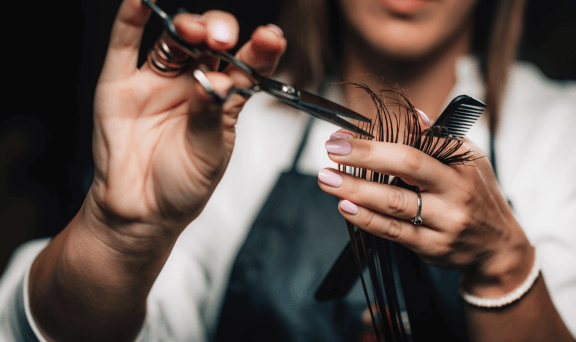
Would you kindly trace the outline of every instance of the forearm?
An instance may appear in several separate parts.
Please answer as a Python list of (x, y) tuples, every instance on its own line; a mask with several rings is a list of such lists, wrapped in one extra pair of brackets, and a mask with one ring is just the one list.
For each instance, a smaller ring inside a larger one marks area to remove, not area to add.
[(64, 231), (55, 238), (37, 258), (31, 268), (29, 284), (30, 305), (33, 316), (42, 333), (50, 340), (104, 341), (102, 340), (128, 341), (133, 340), (140, 329), (145, 313), (147, 296), (153, 283), (169, 255), (171, 247), (152, 251), (129, 254), (114, 247), (91, 232), (91, 228), (82, 209)]
[(507, 306), (500, 308), (481, 308), (470, 305), (466, 305), (467, 326), (471, 341), (504, 341), (508, 342), (517, 341), (574, 341), (553, 304), (541, 274), (528, 293), (519, 300)]

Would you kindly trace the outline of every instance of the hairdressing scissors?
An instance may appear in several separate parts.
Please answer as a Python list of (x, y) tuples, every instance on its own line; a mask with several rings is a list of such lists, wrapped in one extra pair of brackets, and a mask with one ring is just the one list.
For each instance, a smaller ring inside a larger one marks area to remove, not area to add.
[[(230, 91), (230, 95), (237, 93), (247, 98), (256, 92), (262, 90), (275, 97), (279, 100), (293, 107), (304, 111), (309, 114), (359, 134), (372, 138), (374, 136), (339, 116), (355, 119), (364, 122), (371, 122), (371, 120), (347, 108), (301, 89), (296, 88), (290, 85), (262, 76), (238, 59), (225, 51), (218, 51), (210, 49), (204, 45), (193, 45), (184, 41), (178, 34), (170, 16), (149, 0), (142, 0), (143, 4), (149, 7), (163, 22), (166, 31), (170, 38), (187, 54), (194, 58), (204, 55), (215, 57), (233, 65), (243, 72), (254, 82), (255, 86), (251, 88), (235, 88)], [(222, 101), (226, 99), (211, 91), (212, 87), (202, 72), (195, 70), (194, 76), (212, 96)]]

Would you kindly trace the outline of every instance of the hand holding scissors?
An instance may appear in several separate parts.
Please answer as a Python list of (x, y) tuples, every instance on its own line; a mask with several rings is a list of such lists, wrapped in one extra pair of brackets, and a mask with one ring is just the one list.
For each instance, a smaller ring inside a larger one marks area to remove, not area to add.
[[(141, 244), (135, 247), (129, 240), (125, 242), (127, 251), (133, 248), (162, 248), (163, 240), (168, 244), (199, 214), (222, 176), (232, 152), (236, 134), (234, 128), (246, 99), (239, 96), (231, 98), (224, 103), (213, 100), (205, 87), (189, 71), (175, 76), (169, 72), (159, 72), (149, 63), (138, 66), (138, 51), (144, 27), (151, 12), (140, 0), (124, 0), (115, 21), (106, 58), (96, 91), (94, 113), (95, 119), (94, 138), (95, 180), (88, 194), (89, 210), (99, 212), (91, 216), (105, 222), (107, 227), (115, 229), (116, 218), (152, 227), (144, 230), (135, 227), (134, 236), (154, 241), (154, 245)], [(210, 50), (225, 50), (233, 48), (238, 38), (238, 23), (232, 15), (219, 11), (209, 11), (201, 15), (183, 13), (175, 16), (172, 26), (184, 43), (205, 46)], [(263, 76), (270, 76), (287, 44), (282, 34), (264, 26), (255, 30), (250, 41), (240, 48), (236, 58)], [(228, 94), (230, 90), (253, 84), (252, 80), (234, 66), (221, 72), (207, 71), (201, 73), (212, 87), (215, 94)], [(208, 55), (195, 55), (188, 64), (187, 70), (191, 70), (202, 64), (215, 71), (219, 58)], [(189, 58), (178, 45), (169, 45), (168, 50), (176, 60)], [(114, 236), (123, 236), (131, 230), (123, 227), (123, 234)], [(158, 42), (169, 44), (164, 35)], [(102, 239), (110, 239), (110, 234), (103, 234)]]
[(190, 57), (195, 59), (204, 56), (214, 57), (233, 65), (245, 74), (255, 85), (250, 88), (232, 88), (225, 98), (212, 91), (212, 86), (199, 69), (194, 72), (195, 77), (217, 102), (223, 102), (231, 95), (238, 93), (247, 98), (259, 90), (264, 91), (291, 106), (304, 111), (309, 114), (332, 123), (356, 133), (373, 138), (372, 135), (340, 117), (341, 116), (358, 120), (364, 122), (370, 122), (369, 119), (349, 109), (303, 90), (263, 76), (237, 58), (222, 50), (214, 50), (203, 44), (191, 44), (182, 39), (178, 33), (171, 18), (155, 4), (148, 0), (142, 0), (142, 3), (149, 7), (163, 22), (167, 37)]
[[(93, 142), (94, 164), (94, 180), (81, 209), (60, 235), (54, 238), (36, 261), (30, 273), (31, 284), (43, 284), (30, 289), (31, 309), (42, 332), (55, 340), (108, 341), (133, 340), (141, 326), (146, 307), (146, 297), (180, 234), (184, 229), (203, 209), (223, 174), (231, 155), (236, 135), (234, 128), (245, 99), (237, 95), (224, 103), (216, 103), (189, 71), (174, 77), (157, 72), (151, 64), (137, 65), (142, 36), (150, 11), (140, 0), (123, 0), (114, 23), (104, 64), (95, 93)], [(174, 17), (174, 25), (184, 41), (191, 44), (204, 44), (215, 51), (234, 48), (238, 34), (238, 23), (232, 15), (219, 11), (208, 11), (202, 15), (180, 14)], [(266, 27), (260, 27), (253, 33), (251, 41), (240, 48), (237, 58), (263, 76), (271, 75), (287, 44), (281, 33)], [(227, 94), (232, 87), (245, 87), (254, 83), (245, 74), (232, 67), (222, 72), (211, 71), (203, 73), (216, 93)], [(191, 68), (203, 63), (214, 71), (218, 59), (210, 56), (203, 56), (191, 61)], [(176, 60), (186, 54), (175, 46), (169, 46)]]

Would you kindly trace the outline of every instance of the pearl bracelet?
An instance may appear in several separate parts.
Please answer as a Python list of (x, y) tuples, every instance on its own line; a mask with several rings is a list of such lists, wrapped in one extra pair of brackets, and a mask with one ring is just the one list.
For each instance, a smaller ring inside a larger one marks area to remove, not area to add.
[(464, 291), (461, 284), (459, 292), (465, 301), (470, 304), (478, 307), (489, 308), (496, 308), (508, 305), (518, 300), (530, 290), (534, 284), (540, 273), (540, 265), (537, 257), (537, 253), (535, 253), (534, 262), (531, 272), (523, 283), (512, 292), (504, 296), (497, 298), (482, 298), (474, 296)]

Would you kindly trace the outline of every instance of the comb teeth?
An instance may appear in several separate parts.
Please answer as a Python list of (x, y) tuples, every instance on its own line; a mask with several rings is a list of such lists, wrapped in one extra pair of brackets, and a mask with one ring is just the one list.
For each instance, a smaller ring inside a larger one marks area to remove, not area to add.
[(441, 127), (439, 135), (441, 137), (446, 137), (449, 135), (460, 137), (464, 137), (468, 131), (477, 120), (483, 112), (486, 106), (482, 102), (467, 95), (460, 95), (453, 99), (436, 121), (433, 127)]

